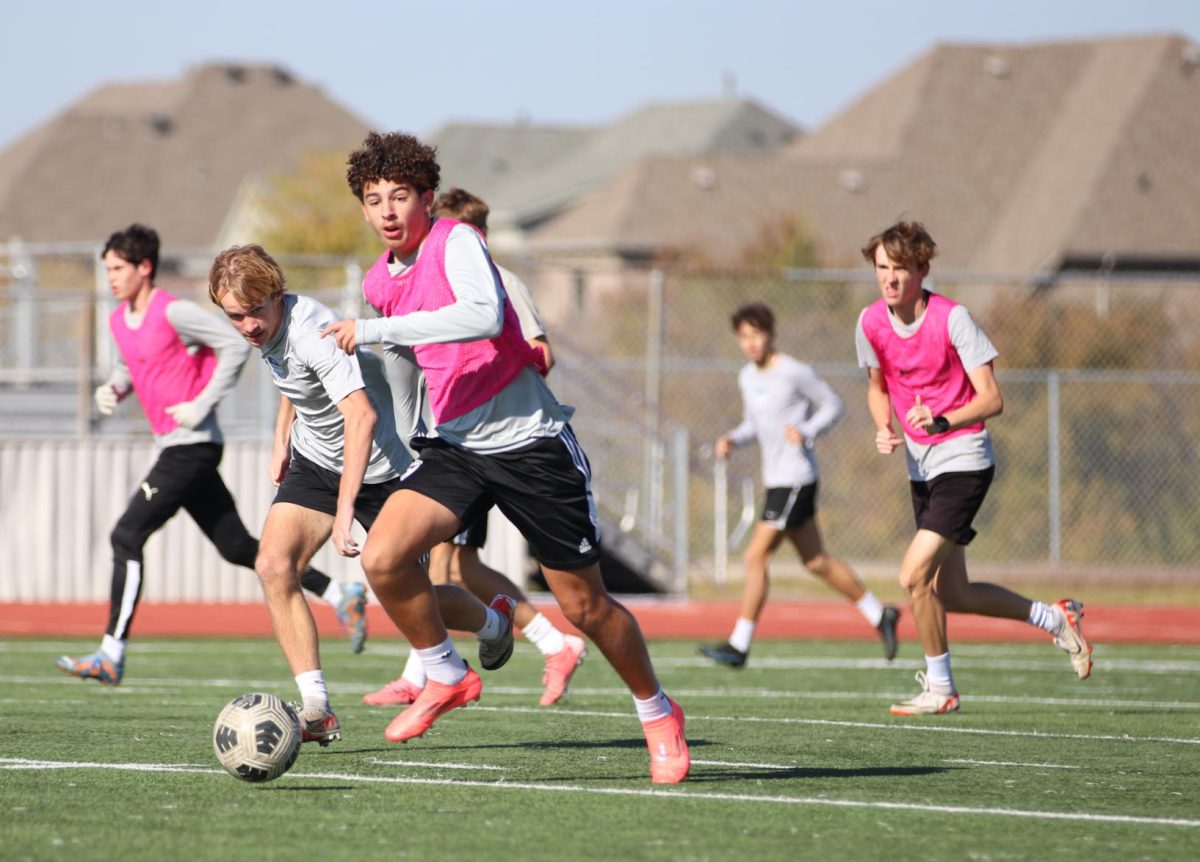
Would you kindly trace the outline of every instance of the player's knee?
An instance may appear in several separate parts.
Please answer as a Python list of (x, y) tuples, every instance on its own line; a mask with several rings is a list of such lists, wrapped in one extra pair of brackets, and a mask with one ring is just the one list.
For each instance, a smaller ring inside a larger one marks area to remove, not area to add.
[(368, 542), (365, 546), (361, 557), (363, 569), (372, 585), (389, 583), (403, 576), (416, 562), (418, 555), (414, 552), (408, 552), (405, 548), (385, 547), (383, 543), (372, 544)]
[(258, 549), (258, 542), (250, 538), (246, 540), (240, 540), (228, 543), (218, 544), (217, 548), (223, 559), (232, 564), (248, 568), (256, 568)]
[(269, 592), (286, 588), (289, 583), (296, 581), (296, 574), (288, 560), (281, 556), (260, 550), (254, 561), (253, 566), (261, 581), (265, 591)]
[(128, 557), (135, 556), (141, 551), (143, 540), (139, 533), (122, 522), (118, 522), (110, 534), (110, 543), (114, 553), (119, 556)]
[(583, 590), (573, 591), (570, 595), (561, 597), (556, 596), (564, 615), (571, 624), (585, 633), (589, 632), (594, 626), (599, 624), (608, 610), (608, 604), (607, 596)]
[(908, 570), (901, 570), (899, 577), (899, 584), (904, 591), (910, 596), (918, 594), (922, 594), (928, 590), (928, 583), (920, 571)]
[(813, 575), (821, 578), (825, 578), (829, 575), (830, 569), (830, 559), (827, 554), (821, 553), (807, 558), (803, 561), (806, 568)]

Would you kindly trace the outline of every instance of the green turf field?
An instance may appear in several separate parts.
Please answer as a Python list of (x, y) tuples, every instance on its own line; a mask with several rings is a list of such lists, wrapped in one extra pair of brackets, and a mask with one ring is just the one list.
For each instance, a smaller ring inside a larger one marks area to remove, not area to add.
[(210, 725), (225, 701), (254, 689), (295, 697), (294, 686), (274, 642), (258, 640), (135, 640), (121, 688), (68, 679), (51, 665), (55, 655), (91, 651), (96, 641), (0, 640), (0, 690), (6, 731), (0, 739), (0, 858), (7, 860), (376, 860), (637, 860), (952, 859), (1195, 860), (1200, 850), (1200, 648), (1099, 646), (1093, 679), (1077, 684), (1065, 657), (1048, 644), (957, 646), (955, 676), (964, 700), (960, 714), (921, 720), (889, 717), (887, 704), (915, 692), (913, 646), (889, 668), (871, 643), (759, 643), (750, 666), (740, 672), (708, 666), (690, 642), (655, 642), (651, 649), (666, 689), (686, 708), (693, 774), (683, 786), (655, 787), (648, 780), (648, 758), (628, 695), (595, 652), (579, 672), (567, 705), (538, 709), (540, 658), (522, 642), (506, 669), (486, 675), (482, 703), (443, 718), (426, 737), (404, 745), (387, 744), (381, 732), (396, 710), (366, 707), (359, 697), (397, 675), (404, 658), (399, 641), (375, 642), (359, 657), (338, 640), (325, 646), (326, 673), (346, 737), (325, 750), (307, 744), (289, 775), (263, 786), (238, 782), (218, 768), (211, 750)]

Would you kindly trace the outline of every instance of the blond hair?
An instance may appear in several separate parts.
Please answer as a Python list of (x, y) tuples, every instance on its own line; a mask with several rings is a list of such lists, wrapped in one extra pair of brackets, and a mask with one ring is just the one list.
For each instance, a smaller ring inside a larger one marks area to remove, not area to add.
[(218, 254), (209, 271), (209, 297), (216, 304), (220, 305), (222, 295), (228, 291), (242, 306), (253, 308), (284, 293), (285, 278), (281, 268), (275, 260), (261, 245), (252, 244), (231, 247)]

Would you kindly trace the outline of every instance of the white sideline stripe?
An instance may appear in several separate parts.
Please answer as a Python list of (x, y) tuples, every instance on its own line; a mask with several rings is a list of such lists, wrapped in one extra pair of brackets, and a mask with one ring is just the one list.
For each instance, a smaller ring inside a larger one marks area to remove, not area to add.
[(1078, 769), (1081, 767), (1074, 765), (1067, 765), (1036, 763), (1028, 763), (1001, 761), (991, 761), (964, 759), (944, 759), (943, 762), (971, 765), (1014, 767), (1045, 768), (1052, 769)]
[[(1127, 735), (1075, 734), (1033, 731), (1012, 731), (989, 729), (955, 727), (942, 724), (916, 724), (861, 722), (838, 720), (794, 718), (788, 717), (777, 718), (734, 716), (705, 716), (688, 713), (687, 721), (749, 722), (771, 724), (786, 724), (895, 730), (912, 730), (936, 733), (940, 732), (992, 736), (1017, 737), (1030, 737), (1042, 739), (1070, 739), (1086, 741), (1153, 742), (1176, 744), (1200, 745), (1200, 738), (1136, 737)], [(619, 718), (629, 720), (633, 717), (628, 713), (556, 709), (553, 714), (559, 716), (572, 715)], [(472, 705), (472, 709), (481, 711), (547, 714), (546, 708), (516, 707), (500, 707)], [(958, 718), (948, 718), (949, 722)]]
[(718, 766), (740, 768), (748, 768), (768, 770), (791, 770), (805, 768), (800, 763), (786, 764), (749, 763), (692, 759), (690, 764), (697, 765)]
[[(832, 669), (847, 670), (910, 670), (923, 669), (924, 665), (918, 660), (896, 660), (890, 663), (882, 658), (860, 659), (838, 658), (784, 658), (760, 657), (756, 655), (746, 665), (755, 669), (790, 670)], [(962, 657), (955, 646), (953, 657), (954, 669), (998, 669), (1014, 671), (1038, 671), (1061, 672), (1067, 667), (1065, 652), (1058, 660), (1038, 659), (1027, 660), (1015, 655), (1007, 659)], [(1200, 662), (1183, 660), (1171, 661), (1102, 658), (1097, 663), (1097, 669), (1131, 671), (1147, 673), (1184, 673), (1200, 671)], [(711, 660), (701, 657), (656, 657), (652, 655), (654, 666), (662, 668), (716, 667)]]
[(500, 771), (506, 771), (506, 767), (494, 765), (460, 764), (433, 762), (425, 762), (401, 760), (388, 760), (376, 758), (371, 758), (367, 762), (377, 765), (414, 767), (444, 769), (475, 770)]
[[(738, 689), (734, 688), (674, 689), (670, 690), (675, 697), (731, 697), (770, 699), (852, 700), (900, 700), (912, 692), (844, 691), (812, 691), (793, 689)], [(1062, 698), (967, 694), (968, 702), (1109, 708), (1200, 709), (1200, 701), (1183, 701), (1120, 700), (1100, 698)], [(126, 694), (157, 694), (200, 686), (250, 690), (272, 691), (282, 684), (280, 680), (190, 679), (186, 680), (141, 678), (106, 690)], [(81, 682), (69, 677), (0, 676), (0, 681), (18, 684), (44, 684), (77, 685)], [(531, 696), (542, 694), (542, 688), (488, 685), (486, 692), (497, 695)], [(628, 696), (627, 690), (622, 688), (593, 688), (576, 686), (570, 690), (577, 695), (600, 696)], [(343, 695), (355, 695), (367, 693), (360, 684), (326, 683), (330, 692)]]
[[(651, 789), (588, 787), (578, 785), (544, 784), (524, 782), (439, 779), (390, 776), (373, 776), (329, 772), (301, 773), (291, 772), (282, 777), (288, 779), (307, 779), (406, 785), (474, 787), (498, 790), (519, 790), (685, 800), (689, 801), (704, 800), (762, 804), (799, 805), (1009, 817), (1066, 821), (1200, 828), (1200, 820), (1192, 819), (1044, 811), (1027, 809), (989, 808), (810, 797), (773, 796), (751, 794), (698, 792), (681, 789)], [(184, 764), (178, 765), (127, 763), (64, 762), (0, 757), (0, 766), (10, 769), (105, 769), (140, 772), (171, 772), (225, 775), (223, 770)]]

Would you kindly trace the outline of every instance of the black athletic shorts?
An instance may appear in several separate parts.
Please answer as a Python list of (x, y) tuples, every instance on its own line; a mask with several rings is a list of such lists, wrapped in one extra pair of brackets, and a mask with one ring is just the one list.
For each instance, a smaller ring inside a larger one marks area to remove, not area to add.
[(556, 438), (544, 438), (513, 451), (484, 455), (449, 444), (437, 438), (414, 438), (412, 443), (419, 457), (402, 478), (400, 488), (413, 490), (446, 506), (466, 526), (485, 516), (492, 505), (498, 506), (529, 543), (532, 554), (548, 569), (578, 570), (598, 562), (600, 540), (597, 513), (590, 485), (590, 464), (568, 425)]
[[(289, 503), (332, 516), (336, 515), (341, 475), (315, 463), (293, 450), (285, 477), (278, 489), (273, 503)], [(355, 501), (355, 518), (368, 532), (386, 501), (399, 487), (399, 477), (381, 483), (363, 484)]]
[(910, 483), (913, 505), (917, 528), (929, 530), (965, 546), (977, 535), (971, 525), (985, 498), (996, 470), (993, 466), (981, 471), (945, 473), (926, 481), (914, 481)]
[(794, 487), (779, 487), (767, 488), (760, 520), (781, 531), (800, 527), (815, 516), (818, 483), (815, 482), (807, 485)]
[(488, 530), (488, 515), (486, 512), (469, 524), (451, 540), (453, 545), (471, 547), (477, 549), (483, 548), (486, 543)]

